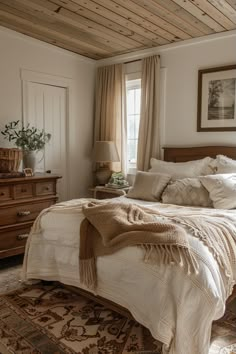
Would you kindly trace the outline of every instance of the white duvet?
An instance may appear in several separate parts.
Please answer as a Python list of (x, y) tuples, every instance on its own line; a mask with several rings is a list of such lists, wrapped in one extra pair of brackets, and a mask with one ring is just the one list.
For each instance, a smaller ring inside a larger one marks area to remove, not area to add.
[[(141, 248), (135, 247), (128, 247), (121, 250), (112, 255), (97, 258), (98, 281), (97, 294), (127, 308), (138, 322), (147, 327), (155, 338), (164, 343), (163, 353), (178, 354), (208, 354), (210, 342), (211, 328), (212, 321), (218, 319), (224, 314), (226, 297), (226, 279), (208, 248), (188, 231), (191, 246), (201, 255), (199, 274), (188, 275), (181, 267), (173, 265), (152, 265), (143, 262), (143, 254)], [(32, 234), (29, 240), (29, 247), (25, 259), (24, 279), (33, 279), (56, 280), (66, 284), (84, 288), (80, 283), (79, 274), (79, 234), (80, 224), (83, 216), (80, 212), (68, 213), (58, 213), (51, 211), (43, 216), (41, 220), (42, 231), (38, 234)], [(143, 202), (122, 197), (115, 200), (130, 203), (136, 203), (154, 207), (160, 209), (164, 209), (165, 213), (179, 212), (181, 207), (156, 203)], [(72, 200), (63, 204), (76, 206), (81, 200)], [(204, 209), (204, 213), (216, 213), (215, 209)], [(224, 211), (234, 217), (236, 226), (236, 212)]]

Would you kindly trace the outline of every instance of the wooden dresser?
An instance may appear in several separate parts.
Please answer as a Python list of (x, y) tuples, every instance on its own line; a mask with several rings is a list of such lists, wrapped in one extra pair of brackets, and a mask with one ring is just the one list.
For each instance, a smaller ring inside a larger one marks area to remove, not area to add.
[(57, 201), (56, 188), (57, 179), (61, 177), (60, 176), (48, 174), (37, 174), (32, 177), (7, 178), (0, 179), (0, 259), (3, 258), (14, 255), (24, 253), (25, 244), (31, 227), (36, 217), (43, 209), (48, 207)]

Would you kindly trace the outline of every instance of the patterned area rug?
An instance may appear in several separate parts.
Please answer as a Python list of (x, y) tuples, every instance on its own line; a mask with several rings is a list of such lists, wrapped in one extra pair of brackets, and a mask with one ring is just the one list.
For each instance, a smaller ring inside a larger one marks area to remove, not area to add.
[[(0, 297), (0, 354), (63, 354), (127, 354), (131, 353), (140, 354), (161, 354), (161, 343), (153, 339), (148, 330), (134, 321), (127, 318), (65, 288), (57, 283), (50, 285), (40, 284), (31, 286), (23, 289), (19, 279), (22, 261), (22, 257), (13, 257), (0, 262), (0, 293), (5, 293), (13, 290), (20, 289)], [(229, 305), (223, 318), (214, 323), (212, 333), (212, 343), (209, 354), (236, 354), (236, 297)]]
[[(161, 354), (161, 343), (153, 339), (148, 330), (136, 322), (125, 317), (68, 289), (57, 283), (50, 285), (40, 283), (29, 287), (19, 289), (9, 294), (0, 296), (0, 343), (7, 351), (0, 351), (0, 353), (29, 354), (121, 354), (135, 353), (140, 354)], [(236, 314), (228, 310), (223, 319), (214, 324), (210, 354), (236, 354)]]
[(8, 295), (4, 295), (0, 297), (0, 343), (4, 345), (11, 353), (22, 354), (53, 354), (71, 353), (92, 354), (129, 354), (127, 353), (157, 354), (161, 354), (161, 344), (152, 338), (149, 331), (134, 321), (127, 318), (65, 288), (59, 284), (49, 285), (38, 284), (24, 289), (20, 289)]

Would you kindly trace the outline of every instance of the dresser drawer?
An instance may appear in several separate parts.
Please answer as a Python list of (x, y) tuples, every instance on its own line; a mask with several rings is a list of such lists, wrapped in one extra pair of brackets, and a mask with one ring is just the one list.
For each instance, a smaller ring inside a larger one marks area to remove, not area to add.
[(36, 183), (36, 194), (37, 196), (44, 195), (53, 194), (55, 193), (54, 188), (55, 185), (54, 182), (48, 181), (50, 182), (42, 182)]
[(34, 220), (40, 212), (42, 210), (50, 206), (50, 205), (54, 204), (54, 200), (48, 200), (50, 201), (46, 201), (37, 203), (27, 204), (9, 207), (2, 208), (0, 211), (0, 226), (13, 224)]
[(10, 186), (0, 186), (0, 202), (7, 201), (7, 200), (11, 200), (12, 198)]
[(25, 249), (25, 245), (30, 229), (38, 215), (42, 210), (51, 206), (57, 201), (56, 188), (57, 180), (62, 177), (56, 175), (44, 174), (36, 174), (31, 177), (20, 177), (0, 179), (0, 260), (6, 257), (24, 253)]
[(14, 228), (7, 228), (4, 230), (0, 230), (0, 253), (7, 250), (22, 247), (24, 247), (30, 231), (31, 227), (32, 226), (22, 226), (24, 227)]
[(33, 196), (33, 184), (28, 183), (26, 184), (19, 184), (14, 186), (14, 191), (15, 199), (24, 198), (34, 197)]

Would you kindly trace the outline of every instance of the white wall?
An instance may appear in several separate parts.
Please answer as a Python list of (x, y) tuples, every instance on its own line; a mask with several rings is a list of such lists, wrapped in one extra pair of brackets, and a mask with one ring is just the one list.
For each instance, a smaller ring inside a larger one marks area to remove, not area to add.
[[(151, 49), (132, 53), (128, 55), (124, 55), (109, 59), (100, 60), (97, 65), (101, 66), (121, 62), (126, 62), (156, 54), (160, 54), (161, 58), (161, 66), (165, 75), (165, 80), (163, 80), (163, 89), (165, 92), (162, 98), (161, 117), (162, 134), (161, 139), (162, 146), (189, 146), (211, 144), (209, 145), (219, 144), (236, 145), (236, 132), (197, 132), (197, 99), (198, 77), (198, 70), (213, 67), (236, 64), (236, 31), (229, 31), (231, 32), (222, 33), (201, 38), (185, 41)], [(126, 71), (130, 72), (134, 72), (138, 71), (138, 61), (126, 65)]]
[(198, 70), (208, 68), (233, 64), (236, 64), (236, 36), (228, 38), (222, 38), (218, 40), (204, 42), (182, 47), (178, 47), (161, 53), (161, 65), (167, 68), (166, 73), (166, 89), (165, 100), (166, 104), (165, 111), (165, 145), (184, 145), (213, 144), (231, 144), (236, 145), (236, 132), (197, 132), (197, 100), (198, 78)]
[[(72, 79), (72, 107), (72, 113), (69, 119), (69, 152), (68, 156), (70, 171), (70, 198), (73, 198), (86, 195), (88, 186), (92, 183), (91, 153), (93, 138), (93, 112), (94, 90), (95, 68), (95, 61), (83, 57), (78, 55), (31, 38), (10, 30), (0, 27), (0, 130), (2, 130), (5, 123), (14, 120), (22, 119), (22, 88), (20, 74), (20, 69), (26, 69)], [(6, 143), (0, 135), (0, 146), (5, 146)]]

